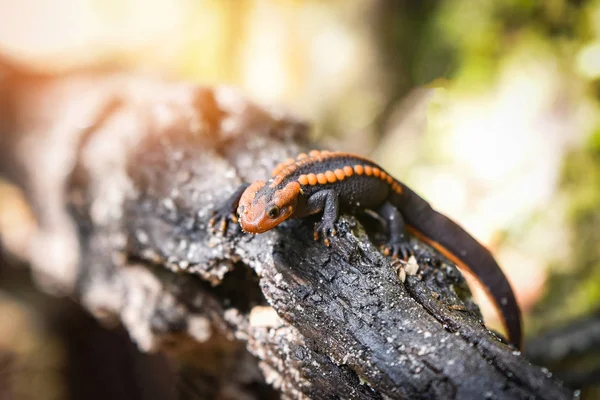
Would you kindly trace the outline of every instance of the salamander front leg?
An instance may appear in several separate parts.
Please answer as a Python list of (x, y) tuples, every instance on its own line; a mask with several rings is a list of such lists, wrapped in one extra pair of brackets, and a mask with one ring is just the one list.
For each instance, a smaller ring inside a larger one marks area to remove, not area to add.
[(384, 247), (383, 251), (385, 255), (390, 255), (394, 257), (402, 256), (402, 259), (406, 259), (413, 254), (405, 234), (405, 225), (403, 217), (397, 208), (387, 201), (379, 208), (378, 213), (387, 223), (389, 238), (388, 242)]
[(314, 233), (315, 240), (319, 240), (320, 236), (324, 238), (324, 243), (329, 247), (329, 236), (337, 234), (335, 227), (339, 214), (339, 205), (338, 196), (334, 190), (322, 190), (310, 196), (310, 197), (307, 201), (307, 214), (314, 214), (323, 211), (323, 215), (321, 221), (315, 224)]
[(239, 229), (237, 214), (237, 209), (242, 195), (249, 185), (250, 184), (244, 183), (219, 207), (212, 211), (212, 217), (209, 221), (208, 225), (210, 230), (214, 232), (220, 232), (224, 235), (227, 231), (227, 228), (230, 221), (233, 222)]

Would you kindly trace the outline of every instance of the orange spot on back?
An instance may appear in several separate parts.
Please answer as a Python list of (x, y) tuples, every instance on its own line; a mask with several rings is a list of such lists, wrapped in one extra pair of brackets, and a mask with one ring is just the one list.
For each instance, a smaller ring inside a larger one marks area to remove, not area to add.
[(372, 170), (373, 176), (377, 178), (379, 178), (381, 171), (379, 168), (375, 167)]
[(298, 178), (298, 182), (302, 185), (308, 185), (309, 183), (309, 181), (307, 175), (302, 175)]
[(402, 192), (402, 189), (400, 185), (396, 182), (395, 181), (392, 185), (392, 190), (393, 190), (399, 194)]
[(344, 174), (348, 177), (351, 177), (354, 173), (354, 171), (352, 167), (350, 166), (345, 166), (343, 169)]
[(381, 173), (380, 178), (385, 181), (387, 177), (387, 173), (386, 172), (382, 170)]
[(301, 153), (297, 156), (297, 160), (301, 160), (308, 157), (309, 156), (305, 153)]
[(320, 151), (316, 150), (312, 150), (307, 154), (311, 157), (316, 157), (320, 155), (321, 153)]
[(393, 180), (393, 177), (390, 175), (388, 175), (387, 178), (387, 182), (388, 184), (392, 184)]
[(334, 171), (335, 177), (336, 175), (337, 180), (341, 181), (345, 179), (346, 177), (344, 171), (341, 169), (337, 169)]
[(311, 186), (313, 186), (317, 184), (318, 180), (317, 181), (317, 176), (313, 173), (312, 173), (307, 176), (308, 177), (308, 181)]
[(325, 177), (326, 177), (328, 182), (331, 183), (337, 182), (336, 181), (337, 179), (335, 174), (334, 173), (334, 172), (328, 170), (328, 171), (325, 172)]
[(354, 168), (354, 172), (358, 175), (362, 175), (364, 173), (364, 169), (362, 165), (355, 165)]
[(373, 169), (372, 167), (367, 165), (367, 166), (364, 167), (364, 171), (366, 176), (371, 176), (373, 173)]
[(272, 171), (272, 175), (273, 177), (279, 174), (285, 167), (283, 164), (278, 164)]
[(316, 175), (318, 183), (323, 185), (327, 183), (327, 179), (325, 175), (326, 174), (320, 173)]
[(272, 176), (275, 176), (282, 172), (285, 168), (295, 163), (295, 159), (291, 158), (289, 158), (283, 162), (279, 164), (274, 168), (272, 172)]

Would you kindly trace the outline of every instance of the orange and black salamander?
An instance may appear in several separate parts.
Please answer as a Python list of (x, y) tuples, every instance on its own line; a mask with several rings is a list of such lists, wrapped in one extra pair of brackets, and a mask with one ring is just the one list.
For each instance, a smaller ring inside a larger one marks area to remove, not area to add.
[(315, 240), (322, 236), (329, 245), (329, 235), (336, 235), (335, 226), (340, 212), (354, 213), (368, 209), (377, 212), (387, 223), (389, 240), (383, 251), (387, 255), (407, 257), (410, 251), (405, 235), (407, 231), (436, 249), (459, 267), (472, 273), (484, 287), (502, 316), (504, 326), (511, 342), (520, 348), (522, 339), (520, 310), (510, 285), (501, 269), (489, 251), (452, 220), (436, 211), (423, 199), (405, 185), (395, 179), (373, 162), (363, 157), (341, 152), (315, 151), (301, 154), (295, 159), (288, 159), (273, 170), (271, 180), (242, 185), (223, 206), (216, 211), (210, 225), (220, 221), (224, 231), (228, 220), (239, 221), (243, 231), (256, 234), (270, 230), (290, 218), (300, 218), (322, 212), (322, 219), (315, 226)]

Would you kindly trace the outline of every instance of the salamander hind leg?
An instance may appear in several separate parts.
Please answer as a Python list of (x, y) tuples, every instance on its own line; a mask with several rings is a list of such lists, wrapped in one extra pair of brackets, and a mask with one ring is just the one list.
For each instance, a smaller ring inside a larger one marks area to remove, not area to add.
[(405, 234), (405, 224), (402, 216), (398, 209), (389, 202), (385, 202), (377, 211), (380, 216), (386, 221), (388, 229), (389, 238), (387, 243), (383, 248), (383, 252), (386, 256), (390, 255), (395, 258), (400, 256), (401, 258), (406, 260), (409, 256), (413, 254), (412, 250)]

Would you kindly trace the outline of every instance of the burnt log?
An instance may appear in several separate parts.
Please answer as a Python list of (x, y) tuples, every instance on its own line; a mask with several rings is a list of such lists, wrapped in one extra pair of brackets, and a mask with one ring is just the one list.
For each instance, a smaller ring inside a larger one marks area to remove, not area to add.
[(142, 351), (165, 351), (181, 359), (204, 389), (197, 392), (201, 398), (264, 398), (266, 382), (287, 398), (430, 399), (511, 398), (565, 399), (574, 395), (545, 370), (530, 364), (521, 354), (485, 327), (464, 280), (453, 264), (416, 239), (411, 240), (419, 269), (404, 278), (397, 263), (381, 254), (377, 247), (383, 240), (381, 228), (367, 216), (342, 215), (330, 247), (312, 239), (315, 218), (290, 221), (263, 235), (250, 236), (229, 225), (226, 235), (211, 233), (207, 225), (212, 210), (227, 198), (241, 182), (266, 178), (274, 164), (310, 147), (306, 124), (282, 110), (257, 106), (231, 89), (211, 89), (180, 83), (151, 81), (124, 75), (66, 77), (61, 79), (12, 77), (2, 84), (0, 167), (25, 192), (39, 223), (26, 256), (42, 289), (76, 298), (94, 317), (107, 324), (120, 323)]

